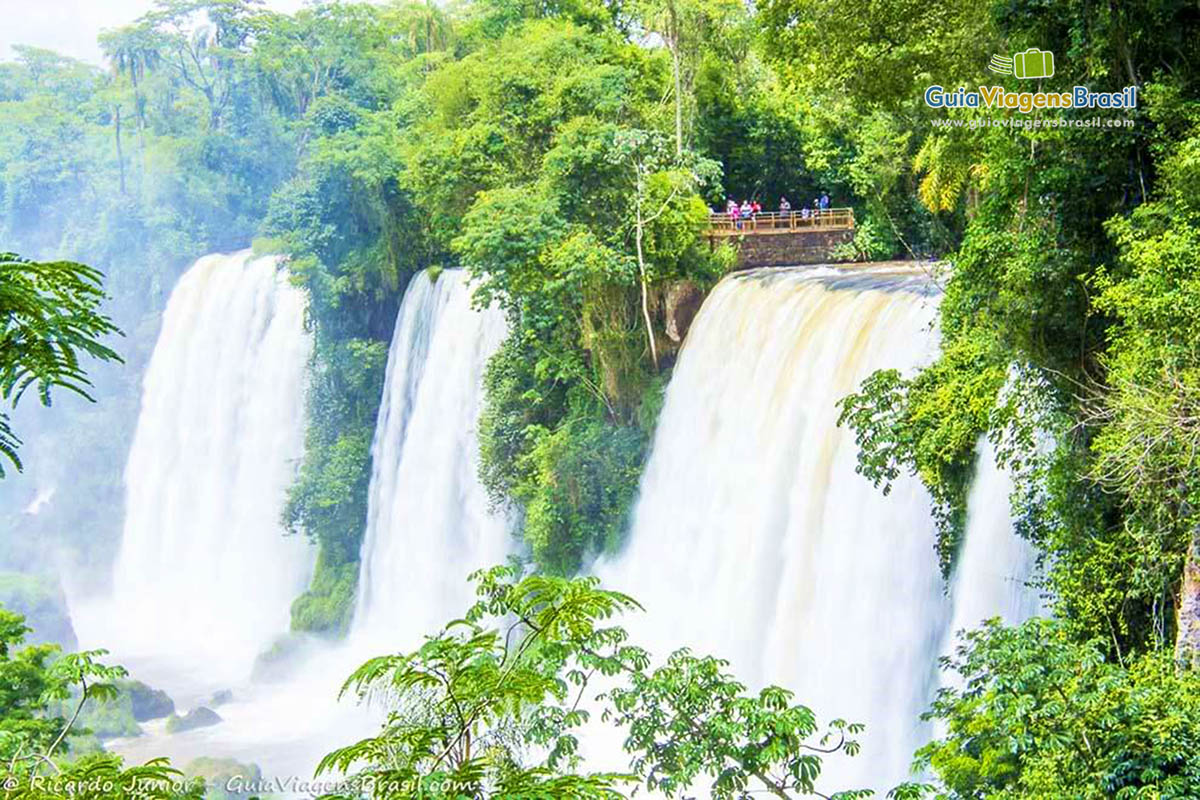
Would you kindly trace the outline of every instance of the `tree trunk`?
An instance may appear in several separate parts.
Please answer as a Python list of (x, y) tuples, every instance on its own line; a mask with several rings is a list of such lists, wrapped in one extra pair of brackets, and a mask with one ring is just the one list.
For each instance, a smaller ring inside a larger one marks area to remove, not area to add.
[(1200, 668), (1200, 525), (1193, 532), (1184, 567), (1179, 602), (1175, 656), (1179, 669)]
[(126, 187), (124, 162), (121, 138), (121, 118), (120, 105), (114, 106), (115, 116), (115, 130), (116, 150), (118, 162), (120, 179), (120, 190), (122, 194), (126, 194)]
[(144, 111), (144, 103), (140, 91), (136, 63), (130, 69), (130, 74), (134, 96), (135, 108), (135, 112), (140, 139), (145, 126)]
[(647, 334), (654, 371), (658, 371), (658, 359), (651, 318), (648, 307), (648, 296), (647, 277), (642, 246), (644, 225), (641, 206), (643, 189), (641, 174), (639, 169), (637, 192), (635, 238), (640, 280), (642, 312)]

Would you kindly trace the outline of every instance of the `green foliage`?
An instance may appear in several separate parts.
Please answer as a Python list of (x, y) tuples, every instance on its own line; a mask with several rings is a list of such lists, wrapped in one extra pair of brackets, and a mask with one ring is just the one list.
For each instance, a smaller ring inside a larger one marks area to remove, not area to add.
[(613, 427), (594, 417), (572, 414), (553, 431), (537, 427), (527, 428), (524, 433), (533, 441), (528, 453), (521, 456), (522, 480), (511, 494), (524, 505), (526, 515), (524, 537), (539, 565), (554, 574), (571, 574), (578, 570), (586, 553), (614, 553), (623, 541), (627, 517), (635, 497), (646, 445), (646, 433), (633, 426)]
[[(856, 738), (865, 726), (834, 719), (823, 733), (811, 709), (791, 705), (793, 692), (772, 685), (755, 694), (747, 694), (744, 687), (725, 672), (729, 662), (680, 650), (670, 655), (664, 665), (649, 672), (630, 670), (627, 685), (611, 690), (613, 709), (608, 719), (630, 729), (624, 748), (632, 754), (631, 771), (645, 779), (646, 787), (677, 797), (695, 782), (714, 775), (710, 794), (716, 798), (741, 798), (758, 780), (770, 793), (795, 792), (802, 796), (814, 794), (822, 765), (821, 755), (841, 751), (852, 757), (860, 751)], [(870, 796), (872, 792), (844, 791), (835, 795), (846, 800)]]
[(541, 567), (560, 575), (574, 572), (588, 553), (612, 549), (619, 545), (649, 437), (638, 425), (641, 400), (660, 367), (656, 354), (674, 347), (664, 341), (661, 298), (668, 281), (687, 276), (706, 286), (728, 266), (725, 252), (711, 253), (699, 238), (708, 211), (699, 194), (715, 177), (717, 165), (693, 153), (673, 154), (669, 139), (655, 126), (661, 120), (657, 104), (667, 77), (659, 58), (609, 32), (600, 34), (563, 21), (542, 20), (511, 27), (504, 35), (432, 73), (424, 90), (429, 112), (411, 149), (406, 181), (418, 206), (429, 210), (433, 238), (448, 245), (475, 278), (477, 304), (497, 303), (507, 312), (511, 336), (488, 367), (481, 429), (481, 475), (495, 505), (514, 501), (523, 508), (523, 536)]
[(1176, 674), (1168, 657), (1147, 654), (1123, 665), (1106, 660), (1103, 645), (1075, 643), (1059, 625), (1043, 620), (1032, 620), (1017, 628), (1005, 628), (995, 621), (968, 635), (949, 665), (957, 674), (959, 688), (943, 689), (929, 716), (945, 725), (947, 733), (921, 750), (918, 765), (933, 769), (941, 780), (936, 797), (953, 798), (1077, 798), (1194, 797), (1200, 789), (1200, 677), (1191, 672)]
[(0, 683), (0, 754), (6, 764), (24, 750), (44, 751), (50, 747), (65, 724), (63, 717), (47, 718), (43, 713), (50, 701), (60, 690), (50, 669), (50, 664), (59, 651), (57, 646), (48, 644), (32, 645), (18, 649), (29, 631), (20, 615), (0, 608), (0, 674), (4, 678)]
[(896, 251), (896, 240), (871, 217), (856, 223), (852, 241), (834, 246), (831, 251), (831, 257), (838, 261), (877, 261), (886, 259)]
[(975, 445), (981, 432), (988, 429), (998, 393), (1005, 381), (1006, 367), (988, 348), (988, 341), (982, 337), (974, 339), (962, 338), (947, 347), (939, 361), (913, 378), (904, 379), (897, 370), (878, 371), (868, 378), (859, 390), (840, 401), (839, 424), (853, 427), (859, 451), (858, 471), (887, 493), (892, 482), (904, 471), (917, 475), (932, 491), (939, 530), (938, 553), (944, 574), (950, 573), (965, 525), (967, 494), (974, 471)]
[[(528, 188), (507, 187), (488, 192), (482, 192), (463, 219), (463, 232), (454, 242), (455, 251), (480, 280), (476, 295), (480, 304), (486, 305), (495, 300), (507, 300), (512, 312), (519, 311), (514, 305), (525, 295), (548, 295), (547, 277), (540, 262), (541, 252), (562, 238), (565, 228), (555, 200)], [(557, 320), (546, 316), (556, 309), (536, 309), (542, 314), (521, 321), (535, 329), (552, 327)]]
[(1110, 347), (1104, 359), (1110, 390), (1105, 398), (1102, 419), (1106, 423), (1092, 446), (1097, 455), (1096, 472), (1107, 482), (1120, 488), (1148, 525), (1174, 530), (1189, 529), (1194, 521), (1190, 510), (1200, 498), (1191, 453), (1199, 430), (1190, 420), (1200, 386), (1200, 316), (1192, 311), (1200, 297), (1200, 282), (1194, 272), (1195, 257), (1200, 253), (1200, 232), (1194, 216), (1176, 208), (1151, 205), (1141, 207), (1131, 219), (1115, 219), (1110, 226), (1128, 269), (1123, 279), (1104, 271), (1097, 278), (1097, 306), (1118, 320), (1109, 333)]
[[(118, 682), (127, 676), (123, 668), (104, 665), (99, 660), (106, 652), (101, 650), (62, 654), (56, 645), (21, 645), (30, 630), (21, 616), (0, 607), (0, 783), (4, 784), (5, 796), (25, 800), (65, 800), (72, 797), (87, 800), (121, 800), (133, 796), (153, 800), (201, 800), (204, 788), (184, 785), (181, 774), (160, 760), (125, 770), (119, 757), (105, 754), (86, 755), (73, 761), (66, 756), (73, 739), (89, 731), (74, 726), (87, 718), (89, 702), (110, 703), (119, 697)], [(102, 713), (92, 719), (107, 719)]]
[(999, 40), (988, 8), (956, 0), (925, 4), (911, 0), (888, 0), (884, 2), (825, 0), (805, 3), (798, 0), (770, 0), (761, 7), (760, 21), (766, 34), (769, 56), (792, 78), (825, 87), (830, 94), (843, 92), (873, 105), (895, 106), (907, 103), (931, 80), (953, 87), (978, 74)]
[[(102, 361), (119, 360), (119, 356), (100, 340), (119, 331), (109, 318), (98, 311), (103, 297), (102, 274), (85, 265), (64, 261), (42, 263), (29, 261), (11, 253), (0, 253), (0, 316), (4, 321), (0, 334), (0, 398), (15, 406), (27, 389), (34, 386), (43, 405), (50, 405), (52, 388), (60, 388), (90, 399), (90, 384), (80, 358), (85, 355)], [(0, 413), (0, 453), (19, 470), (22, 466), (16, 452), (20, 441), (9, 427), (7, 414)], [(0, 463), (0, 478), (5, 475)]]
[[(344, 359), (358, 359), (361, 370), (348, 369), (344, 362), (318, 362), (309, 406), (311, 419), (304, 459), (297, 482), (290, 488), (283, 514), (284, 523), (293, 531), (311, 536), (319, 545), (317, 561), (309, 588), (292, 606), (292, 630), (331, 633), (343, 633), (350, 620), (357, 575), (358, 548), (366, 515), (366, 497), (370, 475), (370, 448), (375, 406), (382, 388), (383, 364), (386, 354), (381, 342), (374, 342), (354, 353), (354, 348), (341, 348)], [(364, 380), (367, 386), (342, 381), (348, 371)]]
[(71, 648), (75, 643), (75, 635), (65, 596), (57, 579), (39, 575), (15, 573), (0, 573), (0, 605), (22, 615), (42, 640)]
[[(727, 672), (728, 663), (678, 650), (660, 667), (652, 668), (649, 653), (628, 643), (626, 631), (607, 622), (616, 615), (638, 607), (630, 597), (600, 588), (595, 578), (569, 579), (521, 574), (511, 565), (474, 574), (479, 599), (461, 619), (455, 620), (413, 652), (377, 657), (360, 666), (342, 689), (363, 699), (387, 697), (389, 715), (378, 734), (328, 754), (318, 771), (348, 773), (364, 780), (368, 797), (534, 796), (617, 799), (638, 783), (676, 796), (700, 783), (718, 800), (742, 798), (749, 792), (766, 792), (784, 798), (812, 795), (820, 775), (822, 757), (837, 752), (854, 755), (862, 726), (835, 721), (823, 731), (808, 708), (791, 705), (791, 693), (773, 686), (751, 694)], [(579, 772), (578, 735), (598, 705), (602, 723), (627, 727), (628, 774)], [(836, 795), (843, 798), (867, 797), (869, 792), (850, 791)], [(608, 683), (608, 691), (595, 695), (600, 680)]]
[[(952, 251), (943, 271), (939, 359), (912, 377), (879, 371), (843, 402), (841, 420), (857, 433), (861, 472), (885, 489), (903, 470), (920, 476), (937, 502), (942, 568), (949, 569), (962, 525), (976, 441), (988, 434), (1017, 485), (1013, 499), (1017, 531), (1041, 548), (1042, 584), (1057, 620), (1007, 628), (994, 623), (969, 636), (954, 663), (962, 682), (943, 692), (931, 713), (949, 732), (923, 750), (918, 764), (938, 773), (940, 797), (1189, 797), (1200, 791), (1194, 754), (1198, 696), (1194, 673), (1172, 671), (1168, 652), (1175, 637), (1181, 670), (1194, 661), (1197, 575), (1187, 550), (1196, 545), (1195, 413), (1197, 393), (1196, 182), (1197, 72), (1196, 20), (1183, 3), (1136, 3), (1099, 9), (1074, 1), (1011, 4), (813, 3), (772, 0), (761, 9), (767, 55), (801, 95), (811, 95), (820, 137), (809, 140), (809, 162), (827, 164), (867, 201), (867, 218), (912, 252), (940, 242)], [(933, 127), (933, 115), (971, 124), (995, 113), (972, 109), (933, 112), (918, 101), (923, 87), (1000, 82), (982, 72), (988, 56), (1029, 47), (1055, 48), (1055, 86), (1083, 85), (1105, 92), (1137, 84), (1140, 107), (1123, 113), (1137, 124), (1104, 132), (1044, 125), (1061, 112), (1036, 113), (1041, 128)]]
[(327, 563), (331, 557), (327, 551), (323, 550), (319, 553), (310, 584), (304, 593), (294, 601), (291, 610), (292, 630), (334, 634), (339, 635), (346, 632), (353, 617), (359, 568), (356, 559), (334, 564)]
[(650, 426), (613, 425), (596, 414), (594, 398), (579, 391), (571, 398), (561, 397), (562, 389), (536, 380), (537, 365), (531, 364), (516, 337), (509, 337), (489, 364), (485, 376), (486, 405), (480, 419), (481, 478), (494, 504), (499, 505), (511, 498), (521, 502), (525, 510), (524, 536), (540, 566), (554, 574), (572, 574), (589, 554), (614, 551), (622, 542), (629, 510), (636, 492)]

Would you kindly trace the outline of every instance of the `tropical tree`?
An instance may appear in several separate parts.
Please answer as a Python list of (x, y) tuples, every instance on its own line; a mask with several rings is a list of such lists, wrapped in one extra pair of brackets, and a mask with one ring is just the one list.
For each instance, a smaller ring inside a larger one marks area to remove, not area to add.
[[(478, 601), (415, 651), (370, 659), (350, 676), (342, 692), (384, 702), (390, 711), (378, 734), (328, 754), (318, 771), (348, 773), (373, 798), (488, 796), (526, 796), (613, 800), (639, 784), (679, 798), (695, 784), (705, 784), (712, 797), (727, 800), (763, 793), (782, 798), (825, 795), (817, 790), (823, 756), (857, 754), (862, 726), (835, 720), (822, 728), (809, 708), (792, 704), (792, 693), (774, 686), (751, 693), (727, 672), (727, 662), (679, 650), (655, 668), (648, 652), (628, 642), (626, 630), (607, 621), (639, 606), (631, 597), (601, 588), (594, 577), (569, 579), (522, 574), (518, 567), (506, 566), (474, 573)], [(580, 740), (586, 729), (595, 737), (601, 723), (623, 731), (628, 770), (620, 772), (581, 771)], [(868, 790), (838, 793), (845, 800), (869, 796)]]
[[(120, 360), (119, 355), (100, 340), (119, 331), (110, 319), (98, 310), (104, 297), (101, 284), (102, 274), (90, 267), (67, 261), (33, 262), (11, 253), (0, 253), (0, 397), (15, 406), (27, 390), (33, 387), (44, 405), (51, 405), (51, 389), (59, 387), (90, 400), (90, 383), (80, 358), (83, 354), (102, 361)], [(7, 414), (0, 414), (0, 451), (18, 470), (22, 466), (16, 451), (20, 441), (9, 426)]]
[(447, 13), (432, 0), (423, 0), (423, 2), (411, 2), (395, 6), (390, 12), (404, 36), (410, 52), (415, 56), (449, 49), (454, 40), (453, 26)]
[(1200, 676), (1195, 672), (1176, 674), (1167, 654), (1145, 655), (1123, 663), (1105, 658), (1103, 642), (1075, 643), (1063, 624), (1037, 619), (1011, 629), (994, 620), (967, 635), (946, 666), (955, 674), (950, 687), (942, 690), (927, 717), (939, 721), (944, 734), (918, 752), (917, 767), (934, 770), (940, 779), (933, 796), (946, 800), (986, 797), (1016, 800), (1068, 797), (1084, 800), (1107, 798), (1192, 798), (1200, 791)]
[[(99, 660), (107, 653), (103, 649), (62, 655), (57, 645), (44, 644), (21, 646), (30, 631), (22, 616), (0, 607), (0, 782), (5, 800), (126, 800), (132, 796), (147, 800), (200, 800), (204, 795), (203, 783), (185, 781), (183, 775), (160, 759), (127, 770), (118, 756), (102, 753), (72, 759), (68, 754), (72, 737), (87, 732), (75, 726), (88, 703), (113, 701), (118, 692), (115, 682), (128, 676), (124, 668), (106, 665)], [(51, 708), (68, 700), (74, 704), (69, 717), (53, 716)]]
[[(639, 277), (641, 310), (653, 369), (659, 369), (659, 359), (649, 305), (650, 284), (662, 275), (652, 275), (649, 260), (650, 239), (652, 226), (672, 210), (679, 212), (670, 220), (671, 226), (660, 225), (659, 229), (674, 229), (675, 236), (686, 249), (707, 222), (708, 210), (696, 193), (712, 180), (719, 167), (715, 162), (697, 157), (689, 152), (691, 164), (686, 163), (684, 152), (680, 149), (672, 160), (667, 154), (660, 137), (649, 131), (621, 129), (615, 133), (610, 157), (615, 163), (623, 165), (632, 175), (628, 196), (632, 197), (632, 218), (625, 223), (633, 230), (634, 248)], [(679, 252), (671, 253), (669, 247), (661, 247), (659, 256), (680, 256)]]
[(128, 76), (134, 93), (136, 115), (139, 133), (143, 131), (145, 124), (145, 99), (140, 87), (147, 73), (161, 63), (162, 57), (158, 48), (160, 43), (145, 26), (129, 25), (110, 31), (102, 32), (99, 37), (101, 48), (110, 62), (114, 74)]
[(134, 37), (163, 53), (162, 60), (182, 82), (203, 95), (209, 110), (209, 130), (218, 130), (237, 83), (235, 67), (244, 57), (246, 48), (253, 37), (260, 0), (157, 0), (155, 9), (141, 18), (127, 36)]
[(694, 83), (697, 70), (706, 52), (728, 63), (740, 63), (746, 54), (745, 47), (737, 47), (739, 29), (745, 29), (750, 18), (746, 4), (733, 0), (640, 0), (634, 6), (644, 28), (659, 36), (670, 54), (672, 70), (675, 151), (677, 158), (682, 158), (685, 146), (685, 129), (689, 127), (694, 95)]

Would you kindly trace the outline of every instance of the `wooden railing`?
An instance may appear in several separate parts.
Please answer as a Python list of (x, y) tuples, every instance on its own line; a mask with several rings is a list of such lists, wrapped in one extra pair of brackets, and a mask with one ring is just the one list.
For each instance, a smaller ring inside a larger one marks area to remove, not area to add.
[(779, 212), (764, 212), (735, 220), (726, 213), (711, 213), (709, 219), (709, 235), (725, 236), (775, 234), (837, 230), (853, 230), (855, 225), (853, 208), (833, 208), (817, 211), (810, 210), (806, 216), (803, 211)]

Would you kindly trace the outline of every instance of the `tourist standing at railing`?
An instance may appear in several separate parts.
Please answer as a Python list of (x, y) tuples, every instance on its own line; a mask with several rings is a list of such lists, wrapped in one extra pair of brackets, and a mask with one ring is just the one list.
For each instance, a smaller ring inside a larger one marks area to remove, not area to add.
[(788, 215), (791, 211), (791, 206), (789, 202), (785, 196), (780, 198), (779, 207), (779, 213), (782, 215)]
[(761, 211), (761, 204), (756, 200), (751, 202), (751, 209), (752, 217), (756, 218)]
[(751, 203), (747, 200), (744, 199), (740, 207), (740, 216), (744, 219), (751, 219), (753, 213)]
[(824, 212), (828, 210), (830, 203), (829, 199), (828, 194), (823, 192), (819, 200), (819, 203), (821, 211)]

